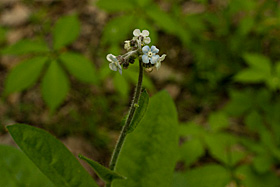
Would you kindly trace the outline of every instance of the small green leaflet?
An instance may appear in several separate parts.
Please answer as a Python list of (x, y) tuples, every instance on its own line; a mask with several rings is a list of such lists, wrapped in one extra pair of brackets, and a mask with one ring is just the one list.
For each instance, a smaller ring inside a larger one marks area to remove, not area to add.
[(144, 89), (141, 94), (139, 101), (139, 102), (138, 106), (139, 105), (136, 109), (135, 113), (130, 126), (127, 132), (130, 133), (134, 131), (137, 126), (141, 121), (145, 114), (147, 110), (149, 102), (149, 96), (146, 90), (147, 89)]
[(90, 159), (82, 155), (79, 155), (79, 158), (85, 161), (92, 167), (95, 172), (102, 180), (106, 182), (110, 182), (115, 179), (126, 179), (126, 178), (111, 170), (103, 166), (97, 162)]

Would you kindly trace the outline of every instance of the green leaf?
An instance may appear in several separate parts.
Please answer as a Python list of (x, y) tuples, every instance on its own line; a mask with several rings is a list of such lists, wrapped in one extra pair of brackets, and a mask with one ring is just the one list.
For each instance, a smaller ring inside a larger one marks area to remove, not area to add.
[(254, 110), (252, 111), (246, 116), (245, 121), (246, 127), (250, 130), (254, 132), (261, 132), (264, 128), (263, 120), (262, 116), (256, 111)]
[(166, 187), (170, 187), (172, 181), (173, 173), (177, 159), (178, 153), (178, 141), (177, 126), (178, 122), (176, 108), (170, 96), (165, 92), (160, 92), (151, 98), (146, 114), (134, 132), (127, 135), (116, 166), (116, 171), (127, 177), (127, 180), (113, 180), (113, 187), (135, 186), (156, 187), (154, 186)]
[(110, 20), (106, 25), (104, 29), (102, 39), (102, 43), (109, 44), (118, 44), (121, 42), (123, 43), (127, 38), (129, 34), (129, 38), (133, 37), (132, 33), (134, 28), (135, 17), (130, 15), (131, 16), (124, 15), (122, 16), (116, 17)]
[(23, 39), (12, 45), (7, 47), (2, 50), (1, 49), (1, 54), (15, 55), (19, 55), (33, 53), (45, 53), (49, 52), (49, 48), (47, 46), (45, 42), (41, 41), (36, 41), (25, 39)]
[(203, 135), (204, 131), (204, 129), (200, 126), (195, 123), (191, 122), (189, 122), (185, 124), (181, 124), (179, 127), (179, 132), (178, 130), (179, 135), (184, 137), (185, 136), (198, 137), (202, 135)]
[(209, 125), (210, 123), (211, 130), (215, 132), (228, 127), (229, 123), (228, 118), (226, 114), (222, 112), (217, 112), (215, 113), (211, 113), (210, 117), (209, 118)]
[(7, 95), (14, 92), (18, 92), (28, 88), (32, 86), (36, 81), (39, 77), (42, 70), (47, 59), (46, 57), (36, 57), (29, 59), (22, 62), (13, 68), (9, 73), (5, 81), (5, 89), (4, 94)]
[(175, 187), (179, 186), (186, 187), (224, 187), (228, 185), (230, 183), (231, 179), (231, 175), (230, 171), (219, 165), (213, 164), (209, 164), (211, 165), (207, 165), (200, 167), (195, 168), (184, 173), (179, 173), (175, 174), (177, 175), (174, 179), (173, 184), (177, 183), (177, 186), (173, 185)]
[(136, 109), (135, 113), (129, 128), (127, 132), (130, 133), (134, 131), (137, 126), (141, 121), (145, 114), (147, 110), (149, 102), (149, 96), (146, 90), (144, 89), (141, 94), (140, 97), (138, 105), (139, 105)]
[(97, 83), (97, 78), (96, 71), (91, 61), (86, 58), (83, 56), (81, 54), (68, 52), (69, 53), (63, 53), (60, 57), (61, 60), (69, 72), (79, 80), (84, 82), (91, 83)]
[(86, 156), (80, 155), (79, 154), (79, 158), (85, 161), (93, 168), (96, 173), (102, 180), (106, 182), (110, 182), (115, 179), (126, 179), (126, 178), (111, 170), (103, 166), (97, 162), (85, 157)]
[(244, 158), (246, 155), (242, 147), (237, 144), (237, 138), (229, 134), (223, 133), (217, 133), (213, 134), (209, 134), (203, 138), (205, 138), (205, 143), (207, 146), (209, 150), (211, 156), (221, 162), (229, 166), (233, 166), (237, 164), (240, 160)]
[(246, 69), (241, 71), (236, 75), (235, 75), (234, 79), (237, 81), (245, 83), (258, 83), (263, 82), (267, 80), (268, 76), (265, 72), (259, 70), (248, 68)]
[(260, 54), (245, 54), (244, 57), (245, 60), (250, 67), (256, 70), (258, 70), (264, 74), (269, 75), (271, 74), (271, 64), (270, 60), (266, 57)]
[(273, 159), (270, 154), (267, 154), (267, 152), (263, 152), (265, 153), (260, 154), (255, 157), (254, 156), (253, 165), (254, 167), (257, 172), (261, 174), (262, 173), (268, 172), (272, 166), (273, 164)]
[(116, 12), (129, 10), (133, 10), (135, 5), (134, 5), (133, 1), (129, 0), (117, 0), (119, 1), (111, 0), (98, 0), (97, 4), (96, 5), (100, 8), (105, 10), (109, 12)]
[(79, 35), (80, 29), (80, 23), (77, 15), (75, 14), (73, 15), (64, 16), (60, 18), (59, 18), (57, 22), (55, 23), (53, 32), (54, 42), (54, 49), (58, 50), (59, 49), (71, 43), (75, 40), (76, 40)]
[(41, 172), (23, 153), (14, 147), (4, 145), (0, 145), (0, 174), (1, 178), (0, 182), (0, 186), (7, 187), (25, 186), (34, 187), (39, 187), (37, 186), (46, 187), (54, 187), (54, 186), (50, 180), (43, 174)]
[(43, 78), (42, 83), (41, 89), (43, 97), (49, 108), (53, 111), (62, 103), (66, 96), (69, 90), (69, 81), (63, 70), (59, 65), (57, 61), (52, 61), (49, 67), (48, 68), (46, 73)]
[(189, 166), (196, 162), (200, 157), (204, 155), (205, 151), (204, 152), (204, 147), (202, 143), (199, 139), (190, 139), (183, 143), (184, 144), (180, 147), (181, 153), (181, 158), (179, 159), (183, 160), (186, 166)]
[(80, 164), (78, 161), (64, 145), (49, 133), (41, 129), (33, 127), (28, 125), (20, 124), (10, 126), (6, 126), (8, 130), (17, 144), (29, 158), (55, 185), (60, 186), (82, 186), (86, 187), (91, 186), (98, 186), (91, 177)]
[(280, 182), (279, 177), (277, 177), (274, 173), (270, 172), (268, 172), (264, 174), (259, 174), (253, 171), (249, 165), (242, 165), (241, 167), (237, 168), (236, 172), (235, 172), (242, 185), (242, 186), (251, 187), (276, 187), (280, 186)]

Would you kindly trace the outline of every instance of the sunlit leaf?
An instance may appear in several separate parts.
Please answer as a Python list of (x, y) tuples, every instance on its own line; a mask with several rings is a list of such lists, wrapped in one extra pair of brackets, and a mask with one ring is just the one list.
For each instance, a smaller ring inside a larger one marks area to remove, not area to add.
[(91, 83), (97, 83), (97, 78), (96, 71), (91, 61), (86, 58), (80, 54), (67, 52), (68, 53), (63, 53), (60, 57), (61, 60), (69, 72), (74, 76), (81, 81)]
[(66, 96), (69, 90), (69, 81), (66, 75), (63, 70), (60, 66), (57, 61), (52, 61), (49, 66), (46, 73), (43, 78), (41, 88), (43, 98), (47, 104), (49, 108), (53, 111), (62, 103)]
[(71, 43), (75, 40), (76, 40), (79, 34), (80, 30), (80, 23), (77, 15), (75, 14), (73, 15), (64, 16), (58, 19), (54, 26), (53, 34), (54, 44), (54, 49), (59, 49)]
[(28, 88), (32, 86), (37, 81), (47, 59), (46, 57), (35, 57), (24, 61), (20, 63), (11, 70), (8, 75), (5, 81), (5, 89), (4, 93), (7, 95), (14, 92), (18, 92)]

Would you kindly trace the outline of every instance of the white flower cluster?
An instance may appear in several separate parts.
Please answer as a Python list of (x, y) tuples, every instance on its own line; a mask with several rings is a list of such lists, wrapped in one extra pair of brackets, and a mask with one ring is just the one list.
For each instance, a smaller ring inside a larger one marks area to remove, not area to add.
[(126, 69), (127, 67), (128, 69), (129, 64), (133, 64), (136, 57), (140, 57), (139, 58), (142, 62), (144, 67), (152, 72), (152, 68), (155, 66), (157, 70), (161, 67), (161, 62), (165, 59), (166, 55), (167, 54), (162, 54), (164, 55), (160, 56), (156, 54), (160, 51), (156, 47), (156, 46), (149, 47), (148, 45), (151, 41), (148, 30), (143, 30), (141, 33), (140, 29), (135, 29), (133, 32), (134, 37), (130, 40), (126, 40), (124, 43), (124, 49), (128, 52), (123, 55), (115, 56), (111, 54), (107, 54), (107, 59), (110, 63), (109, 68), (114, 71), (119, 71), (120, 74), (122, 74), (122, 67)]

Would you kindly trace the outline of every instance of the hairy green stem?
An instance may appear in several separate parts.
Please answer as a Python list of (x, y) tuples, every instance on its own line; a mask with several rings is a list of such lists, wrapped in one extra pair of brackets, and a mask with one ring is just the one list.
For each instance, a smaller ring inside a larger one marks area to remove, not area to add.
[[(127, 132), (130, 126), (136, 110), (139, 100), (141, 93), (143, 77), (143, 70), (142, 59), (139, 59), (139, 74), (138, 81), (133, 98), (132, 103), (129, 110), (128, 116), (124, 125), (112, 155), (110, 163), (109, 168), (114, 171), (115, 169), (116, 164), (125, 139), (127, 135)], [(110, 187), (112, 183), (108, 183), (107, 182), (106, 187)]]

